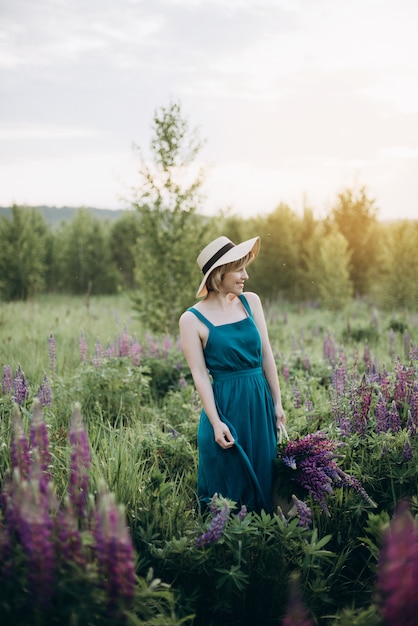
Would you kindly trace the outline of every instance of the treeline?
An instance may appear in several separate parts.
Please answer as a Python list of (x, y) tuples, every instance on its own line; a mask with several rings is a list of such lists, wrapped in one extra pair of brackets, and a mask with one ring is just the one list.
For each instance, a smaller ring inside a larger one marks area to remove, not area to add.
[(122, 212), (113, 221), (100, 219), (81, 207), (72, 219), (51, 228), (36, 208), (13, 206), (9, 216), (0, 215), (0, 298), (4, 301), (34, 298), (40, 293), (111, 294), (126, 290), (132, 293), (136, 310), (150, 331), (176, 332), (179, 314), (194, 302), (199, 279), (196, 257), (203, 246), (221, 233), (238, 242), (257, 234), (261, 236), (261, 251), (256, 263), (251, 268), (247, 289), (257, 291), (263, 298), (271, 301), (281, 298), (296, 302), (313, 302), (323, 307), (339, 310), (353, 297), (364, 297), (381, 307), (416, 309), (418, 302), (418, 221), (408, 220), (382, 224), (377, 218), (378, 208), (365, 189), (347, 189), (338, 195), (326, 218), (317, 219), (307, 207), (301, 216), (282, 203), (268, 215), (245, 219), (235, 215), (220, 214), (211, 218), (202, 215), (198, 191), (202, 181), (200, 171), (193, 177), (185, 175), (201, 147), (201, 141), (190, 134), (178, 103), (156, 111), (153, 122), (154, 138), (151, 145), (154, 161), (152, 167), (145, 160), (140, 171), (139, 190), (130, 210)]

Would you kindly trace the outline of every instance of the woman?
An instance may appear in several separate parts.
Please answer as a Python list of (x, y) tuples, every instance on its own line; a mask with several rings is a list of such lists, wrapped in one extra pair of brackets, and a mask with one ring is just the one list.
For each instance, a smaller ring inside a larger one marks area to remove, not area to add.
[(282, 405), (279, 381), (260, 298), (254, 293), (243, 293), (245, 282), (248, 278), (247, 267), (258, 255), (260, 244), (259, 236), (236, 245), (226, 237), (222, 236), (208, 244), (196, 259), (203, 275), (196, 297), (204, 299), (183, 313), (179, 322), (182, 347), (202, 403), (198, 434), (199, 465), (198, 470), (198, 496), (201, 503), (207, 504), (216, 493), (232, 500), (239, 505), (246, 505), (249, 510), (272, 512), (273, 461), (276, 457), (277, 429), (283, 427), (286, 420)]

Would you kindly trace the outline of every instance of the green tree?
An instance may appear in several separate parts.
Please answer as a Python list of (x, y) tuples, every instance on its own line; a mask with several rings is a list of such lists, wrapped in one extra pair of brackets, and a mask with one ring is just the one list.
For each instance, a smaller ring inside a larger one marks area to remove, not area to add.
[(374, 294), (382, 305), (389, 308), (397, 308), (402, 307), (416, 309), (418, 302), (418, 221), (403, 220), (389, 225), (384, 228), (380, 251), (380, 270), (379, 277), (374, 286)]
[(327, 309), (336, 310), (342, 309), (352, 297), (353, 288), (349, 273), (350, 259), (350, 253), (348, 249), (348, 244), (343, 235), (335, 228), (325, 233), (322, 225), (318, 225), (306, 250), (305, 261), (306, 265), (305, 272), (305, 282), (311, 284), (311, 298), (318, 301), (320, 305)]
[(47, 241), (49, 233), (47, 225), (41, 214), (32, 208), (13, 205), (10, 220), (3, 216), (0, 217), (0, 292), (2, 299), (7, 300), (21, 299), (25, 300), (33, 297), (44, 290), (45, 286)]
[(61, 290), (76, 294), (104, 294), (115, 293), (117, 289), (117, 275), (111, 256), (108, 238), (109, 226), (91, 215), (87, 209), (80, 208), (75, 216), (70, 222), (62, 224), (56, 234), (56, 251), (58, 270), (58, 286)]
[(187, 121), (183, 116), (180, 103), (173, 102), (156, 110), (153, 119), (151, 148), (152, 162), (148, 162), (143, 158), (140, 148), (136, 147), (141, 157), (140, 182), (133, 205), (139, 216), (139, 232), (137, 240), (135, 273), (138, 290), (134, 306), (145, 326), (153, 332), (177, 333), (179, 316), (193, 301), (198, 282), (196, 259), (202, 245), (203, 238), (209, 240), (208, 221), (197, 214), (202, 199), (199, 192), (203, 181), (202, 172), (197, 166), (196, 158), (203, 145), (196, 131), (191, 131)]
[(372, 278), (377, 257), (378, 248), (375, 236), (377, 223), (375, 201), (367, 196), (365, 188), (363, 186), (358, 192), (348, 189), (339, 194), (336, 205), (331, 211), (329, 218), (331, 225), (336, 225), (339, 231), (345, 238), (348, 244), (348, 249), (351, 255), (350, 270), (350, 278), (353, 284), (355, 293), (361, 295), (367, 294), (370, 290)]
[(119, 282), (121, 286), (129, 290), (133, 290), (136, 286), (135, 277), (135, 257), (136, 245), (140, 230), (139, 225), (139, 217), (137, 212), (129, 211), (125, 211), (118, 220), (115, 221), (111, 226), (109, 237), (109, 244), (111, 256), (119, 277)]
[(297, 294), (299, 255), (299, 244), (300, 218), (285, 204), (280, 204), (275, 210), (267, 216), (254, 221), (254, 226), (261, 238), (261, 245), (259, 258), (254, 266), (254, 275), (256, 279), (256, 289), (264, 298), (275, 299), (280, 296), (294, 300)]

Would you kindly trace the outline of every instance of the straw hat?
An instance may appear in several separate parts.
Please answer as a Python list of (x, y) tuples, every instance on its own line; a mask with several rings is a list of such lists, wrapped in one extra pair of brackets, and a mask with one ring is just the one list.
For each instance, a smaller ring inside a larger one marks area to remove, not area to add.
[(231, 262), (237, 261), (245, 257), (248, 253), (253, 252), (253, 257), (250, 262), (255, 259), (258, 254), (260, 246), (260, 239), (258, 236), (236, 245), (231, 240), (222, 235), (210, 243), (204, 248), (197, 258), (198, 265), (204, 275), (196, 295), (197, 299), (207, 294), (206, 282), (211, 272), (216, 268)]

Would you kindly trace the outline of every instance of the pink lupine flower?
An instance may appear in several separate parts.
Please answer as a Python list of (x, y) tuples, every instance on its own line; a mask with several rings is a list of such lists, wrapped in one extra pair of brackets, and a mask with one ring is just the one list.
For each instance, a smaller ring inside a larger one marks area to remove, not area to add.
[(80, 519), (84, 519), (86, 515), (86, 506), (88, 490), (88, 486), (90, 462), (90, 453), (87, 433), (84, 427), (80, 409), (80, 405), (76, 403), (73, 411), (70, 428), (70, 443), (72, 447), (70, 474), (69, 495), (71, 504)]
[(139, 366), (141, 362), (141, 346), (136, 336), (134, 339), (131, 346), (131, 353), (132, 365), (135, 366)]
[(95, 346), (95, 350), (93, 358), (93, 364), (97, 367), (101, 367), (103, 363), (104, 351), (103, 347), (100, 341), (100, 339), (97, 339)]
[(126, 325), (123, 332), (117, 339), (118, 348), (117, 355), (123, 357), (130, 356), (131, 338), (127, 330)]
[(397, 509), (389, 527), (384, 534), (382, 540), (382, 546), (379, 558), (377, 572), (377, 586), (379, 608), (387, 626), (416, 626), (418, 611), (418, 596), (416, 586), (418, 578), (418, 529), (410, 510), (407, 502), (403, 501), (398, 504)]

